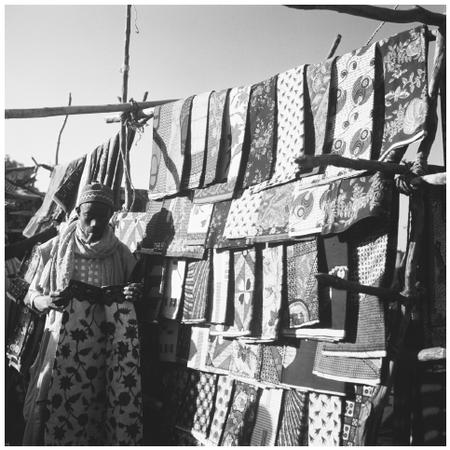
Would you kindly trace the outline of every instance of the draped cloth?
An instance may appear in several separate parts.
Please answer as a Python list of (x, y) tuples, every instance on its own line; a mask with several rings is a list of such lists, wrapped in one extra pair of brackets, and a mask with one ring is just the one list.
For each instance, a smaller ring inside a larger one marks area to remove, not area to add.
[(217, 383), (217, 391), (213, 416), (210, 428), (208, 440), (214, 445), (219, 445), (221, 440), (228, 414), (229, 405), (232, 398), (234, 382), (232, 378), (228, 376), (219, 376)]
[(230, 295), (229, 283), (230, 261), (230, 251), (225, 251), (219, 252), (215, 250), (213, 252), (213, 288), (210, 320), (212, 323), (225, 324), (227, 320), (227, 314), (230, 307), (229, 302), (231, 300)]
[(161, 320), (160, 322), (158, 339), (159, 345), (159, 357), (160, 361), (169, 362), (176, 362), (177, 358), (177, 348), (179, 325), (178, 321), (172, 320)]
[[(336, 59), (336, 78), (332, 81), (337, 88), (336, 110), (333, 125), (333, 132), (330, 136), (331, 140), (331, 152), (349, 158), (371, 159), (372, 153), (373, 115), (374, 101), (375, 59), (375, 51), (376, 43), (369, 46), (348, 53)], [(327, 166), (325, 173), (327, 177), (339, 176), (350, 172), (353, 170), (332, 166)]]
[(276, 76), (252, 86), (250, 94), (249, 111), (250, 149), (243, 184), (244, 188), (252, 185), (257, 184), (269, 179), (272, 171), (272, 166), (274, 158), (275, 142), (276, 97), (276, 90), (277, 78)]
[(177, 320), (179, 314), (182, 297), (183, 288), (186, 274), (186, 261), (173, 259), (166, 260), (164, 282), (163, 299), (161, 311), (161, 316), (167, 319)]
[(226, 242), (226, 240), (223, 235), (225, 227), (228, 214), (231, 206), (232, 200), (228, 200), (222, 202), (214, 203), (214, 206), (211, 219), (206, 245), (207, 248), (216, 248), (221, 247), (222, 244)]
[(194, 204), (191, 210), (187, 230), (187, 245), (200, 245), (204, 246), (207, 236), (213, 210), (214, 204)]
[(192, 261), (187, 263), (187, 267), (186, 276), (184, 284), (184, 292), (183, 315), (182, 319), (183, 323), (198, 323), (206, 321), (206, 315), (207, 305), (210, 288), (210, 262), (208, 258), (207, 260)]
[(308, 446), (308, 393), (295, 390), (285, 390), (283, 393), (283, 398), (280, 415), (279, 424), (279, 430), (276, 442), (277, 446)]
[(309, 446), (340, 446), (341, 419), (342, 402), (339, 397), (311, 392), (309, 395), (308, 426)]
[(427, 48), (426, 27), (422, 26), (411, 30), (400, 33), (387, 39), (382, 40), (378, 44), (383, 64), (384, 84), (384, 128), (381, 155), (381, 159), (385, 159), (394, 150), (411, 143), (425, 135), (425, 120), (428, 108), (427, 95)]
[(144, 249), (146, 254), (159, 255), (164, 254), (168, 244), (173, 237), (174, 231), (173, 224), (170, 211), (164, 205), (167, 201), (154, 201), (150, 200), (147, 205), (145, 222), (146, 222), (145, 236), (144, 237), (141, 248)]
[(162, 198), (169, 195), (177, 193), (180, 189), (184, 160), (185, 150), (181, 146), (181, 126), (180, 119), (184, 100), (169, 103), (155, 107), (154, 111), (153, 128), (153, 145), (151, 171), (149, 189), (149, 198), (154, 199)]
[(196, 400), (196, 407), (192, 430), (192, 435), (204, 438), (208, 435), (213, 415), (214, 402), (216, 394), (218, 375), (202, 372), (199, 381), (200, 385), (198, 398)]

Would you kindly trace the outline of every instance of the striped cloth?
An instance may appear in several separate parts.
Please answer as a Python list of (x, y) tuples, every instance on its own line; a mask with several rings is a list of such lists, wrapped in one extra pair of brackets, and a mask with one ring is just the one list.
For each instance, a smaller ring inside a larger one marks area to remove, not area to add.
[(209, 287), (210, 261), (206, 260), (193, 261), (187, 263), (187, 269), (184, 287), (184, 297), (182, 323), (198, 323), (206, 321), (206, 310), (208, 297)]
[(279, 430), (276, 442), (276, 446), (308, 446), (308, 393), (295, 390), (285, 390), (283, 393), (283, 400), (280, 415)]
[(163, 299), (161, 312), (161, 316), (168, 319), (176, 320), (180, 311), (180, 307), (186, 271), (186, 261), (171, 259), (167, 259), (166, 263), (165, 274)]

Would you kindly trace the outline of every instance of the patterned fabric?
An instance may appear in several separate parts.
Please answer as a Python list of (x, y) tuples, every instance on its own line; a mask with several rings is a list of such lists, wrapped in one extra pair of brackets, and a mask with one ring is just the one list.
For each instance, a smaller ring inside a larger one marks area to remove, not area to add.
[(180, 308), (184, 282), (186, 274), (186, 261), (171, 259), (167, 259), (166, 262), (164, 288), (161, 316), (165, 318), (175, 320), (177, 319)]
[(224, 230), (227, 218), (231, 206), (232, 200), (220, 202), (214, 204), (214, 206), (209, 229), (208, 237), (206, 243), (206, 248), (216, 248), (226, 241), (223, 235)]
[(170, 201), (149, 201), (147, 206), (145, 223), (146, 221), (146, 231), (141, 250), (148, 254), (160, 255), (165, 253), (167, 246), (172, 239), (173, 238), (174, 230), (170, 211), (166, 208)]
[(248, 187), (252, 185), (260, 183), (270, 178), (274, 156), (275, 144), (275, 138), (274, 133), (275, 129), (276, 107), (276, 76), (252, 86), (250, 95), (249, 112), (250, 148), (249, 156), (243, 183), (243, 187)]
[(8, 278), (7, 287), (5, 291), (6, 296), (13, 301), (19, 304), (22, 304), (27, 293), (29, 288), (29, 283), (23, 279), (16, 276)]
[(283, 401), (281, 409), (279, 431), (276, 443), (277, 446), (308, 446), (308, 404), (309, 402), (307, 393), (294, 390), (285, 390), (283, 393)]
[(187, 365), (189, 359), (191, 339), (192, 339), (192, 327), (189, 325), (179, 324), (178, 330), (177, 341), (176, 358), (177, 362)]
[(381, 155), (382, 159), (393, 150), (408, 144), (422, 137), (425, 130), (425, 120), (428, 108), (427, 101), (427, 56), (426, 27), (422, 26), (411, 30), (403, 32), (387, 39), (380, 41), (378, 45), (383, 60), (385, 108), (383, 141)]
[(116, 236), (129, 248), (131, 252), (135, 252), (140, 245), (144, 237), (146, 230), (146, 225), (147, 213), (119, 212), (115, 218), (115, 228)]
[(218, 252), (214, 249), (213, 256), (213, 294), (212, 298), (210, 322), (213, 323), (225, 324), (227, 319), (227, 314), (229, 306), (229, 281), (230, 259), (230, 252), (226, 251)]
[(284, 185), (270, 188), (261, 192), (261, 199), (259, 203), (258, 215), (256, 223), (257, 235), (255, 242), (281, 241), (287, 239), (288, 233), (289, 211), (292, 199), (293, 184), (289, 183)]
[(233, 340), (232, 355), (233, 355), (229, 372), (238, 377), (249, 378), (253, 380), (259, 380), (262, 360), (262, 345), (258, 344), (247, 344), (237, 339)]
[(318, 251), (316, 238), (312, 240), (301, 242), (287, 246), (287, 289), (289, 316), (289, 328), (296, 328), (314, 324), (319, 322), (319, 311), (318, 284), (315, 275), (318, 271)]
[(159, 360), (167, 362), (176, 362), (176, 355), (178, 338), (178, 334), (179, 324), (174, 320), (165, 320), (160, 322), (159, 333)]
[(342, 405), (341, 400), (338, 396), (333, 396), (311, 392), (309, 395), (309, 409), (308, 416), (309, 424), (308, 433), (310, 446), (340, 446), (339, 440), (341, 428), (341, 415)]
[(201, 388), (201, 381), (202, 372), (195, 370), (189, 370), (185, 389), (184, 391), (179, 409), (174, 413), (178, 413), (176, 423), (179, 428), (186, 431), (190, 431), (194, 424), (194, 417), (197, 407), (197, 401)]
[(196, 190), (194, 198), (194, 203), (211, 203), (219, 201), (231, 199), (237, 187), (236, 184), (240, 170), (241, 164), (246, 125), (248, 103), (249, 101), (250, 87), (238, 87), (231, 90), (229, 96), (229, 117), (231, 129), (231, 156), (228, 174), (226, 182), (212, 185), (205, 189)]
[(236, 380), (230, 410), (226, 422), (224, 431), (220, 445), (225, 446), (242, 446), (250, 444), (251, 434), (254, 424), (256, 413), (258, 395), (257, 388), (251, 385)]
[(214, 372), (223, 373), (230, 371), (233, 355), (233, 340), (228, 339), (224, 339), (223, 336), (215, 336), (209, 335), (208, 350), (206, 361), (206, 370)]
[(204, 186), (208, 186), (216, 181), (216, 173), (219, 162), (220, 149), (221, 145), (223, 121), (228, 90), (226, 89), (219, 92), (212, 92), (210, 98), (209, 105), (208, 128), (207, 148), (206, 159), (206, 165), (204, 182)]
[(343, 424), (342, 431), (342, 446), (360, 446), (365, 444), (361, 438), (363, 430), (371, 409), (371, 400), (375, 390), (374, 386), (354, 385), (355, 393), (352, 399), (346, 399), (342, 420)]
[(190, 167), (186, 189), (191, 189), (198, 188), (200, 185), (202, 174), (205, 155), (208, 118), (208, 111), (210, 92), (206, 92), (199, 95), (194, 96), (192, 103), (191, 120), (191, 134), (190, 157)]
[(283, 389), (264, 389), (260, 398), (257, 411), (255, 424), (252, 435), (250, 445), (255, 446), (274, 446), (278, 427), (278, 422), (280, 413)]
[(189, 356), (187, 366), (193, 369), (201, 370), (205, 370), (205, 367), (208, 353), (209, 339), (209, 329), (205, 328), (192, 326), (192, 330), (190, 342)]
[[(331, 152), (342, 156), (351, 158), (370, 159), (372, 155), (372, 139), (374, 96), (375, 58), (375, 43), (373, 45), (356, 50), (337, 58), (336, 65), (336, 79), (333, 84), (337, 86), (337, 96), (336, 111), (333, 124), (333, 133), (331, 147)], [(335, 176), (351, 172), (352, 170), (333, 166), (327, 166), (325, 173), (327, 177)]]
[(206, 319), (206, 311), (209, 287), (210, 261), (208, 260), (200, 260), (200, 261), (187, 262), (187, 270), (184, 288), (184, 293), (183, 316), (182, 321), (185, 323), (193, 323), (204, 322)]
[(180, 100), (175, 102), (165, 104), (154, 108), (153, 128), (153, 146), (149, 192), (149, 198), (154, 199), (162, 198), (169, 195), (179, 192), (184, 160), (184, 149), (181, 148), (181, 123), (180, 125), (181, 112), (184, 101)]
[(204, 246), (207, 236), (213, 210), (214, 204), (202, 204), (200, 205), (194, 204), (191, 210), (187, 230), (187, 245), (200, 245)]
[(262, 358), (260, 379), (263, 382), (276, 385), (279, 385), (281, 381), (281, 376), (283, 365), (284, 346), (266, 345), (262, 345)]
[(229, 406), (232, 398), (234, 381), (230, 376), (218, 376), (217, 389), (214, 411), (208, 439), (214, 445), (218, 445), (220, 444), (226, 420), (227, 419)]
[(213, 409), (217, 386), (218, 376), (213, 374), (202, 372), (199, 381), (200, 385), (199, 390), (199, 394), (196, 400), (196, 405), (197, 407), (194, 416), (194, 421), (192, 431), (195, 435), (200, 435), (203, 439), (209, 434), (209, 430), (211, 425)]
[(303, 154), (304, 150), (304, 66), (299, 66), (278, 75), (277, 82), (277, 151), (274, 172), (270, 180), (269, 185), (271, 186), (284, 183), (295, 179), (298, 166), (295, 162), (295, 159)]

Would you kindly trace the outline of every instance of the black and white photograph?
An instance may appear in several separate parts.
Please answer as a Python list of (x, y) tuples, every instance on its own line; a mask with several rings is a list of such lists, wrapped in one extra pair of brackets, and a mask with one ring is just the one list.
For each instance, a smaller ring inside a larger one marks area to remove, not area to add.
[(159, 2), (76, 4), (63, 3), (27, 4), (12, 1), (2, 4), (4, 23), (4, 225), (3, 398), (2, 446), (322, 446), (446, 446), (446, 2), (420, 5), (268, 3)]

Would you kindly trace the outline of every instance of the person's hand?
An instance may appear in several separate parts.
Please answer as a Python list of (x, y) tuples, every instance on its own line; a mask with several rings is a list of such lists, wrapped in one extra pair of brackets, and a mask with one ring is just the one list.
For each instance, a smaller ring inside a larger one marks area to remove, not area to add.
[(124, 287), (123, 292), (124, 295), (126, 300), (132, 302), (136, 302), (141, 300), (143, 295), (143, 284), (141, 283), (130, 283)]
[(32, 302), (32, 305), (37, 311), (42, 312), (46, 312), (49, 310), (53, 300), (51, 296), (47, 295), (38, 295), (36, 296), (35, 296)]

